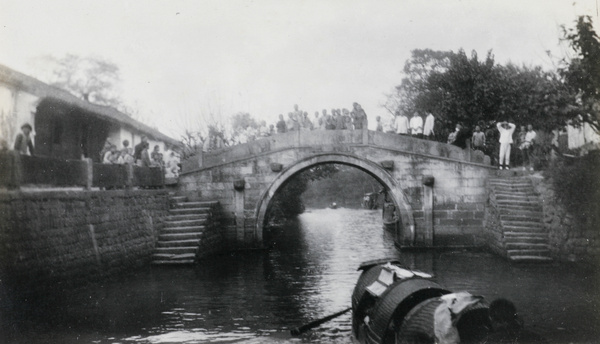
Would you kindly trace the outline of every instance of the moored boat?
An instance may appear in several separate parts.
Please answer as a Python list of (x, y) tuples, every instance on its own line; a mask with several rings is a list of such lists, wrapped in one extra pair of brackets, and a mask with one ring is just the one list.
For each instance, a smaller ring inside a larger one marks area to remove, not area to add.
[[(460, 335), (460, 342), (479, 342), (489, 334), (491, 327), (487, 303), (482, 298), (465, 292), (455, 293), (446, 289), (432, 280), (432, 275), (405, 267), (397, 259), (382, 259), (363, 263), (359, 268), (362, 272), (356, 284), (352, 297), (352, 331), (355, 339), (360, 343), (378, 344), (383, 343), (434, 343), (437, 336), (445, 334), (441, 325), (445, 319), (440, 311), (449, 310), (446, 324), (451, 323), (450, 334)], [(455, 304), (461, 304), (460, 308), (455, 309)]]

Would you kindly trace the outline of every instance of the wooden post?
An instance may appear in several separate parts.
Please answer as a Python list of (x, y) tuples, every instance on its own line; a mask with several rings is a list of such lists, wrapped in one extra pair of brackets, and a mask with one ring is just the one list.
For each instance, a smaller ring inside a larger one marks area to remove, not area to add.
[(428, 175), (423, 177), (423, 211), (424, 219), (423, 242), (420, 244), (426, 247), (433, 247), (433, 193), (434, 177)]
[(12, 166), (9, 167), (12, 172), (11, 173), (11, 177), (10, 186), (17, 189), (20, 188), (23, 180), (23, 174), (20, 154), (14, 151), (10, 153), (12, 157)]
[(133, 164), (125, 164), (126, 174), (126, 187), (127, 189), (131, 189), (133, 186), (133, 177), (134, 179), (133, 170)]
[(93, 161), (91, 158), (87, 158), (83, 160), (86, 161), (87, 165), (86, 166), (86, 189), (89, 190), (92, 188), (93, 184)]
[(245, 181), (242, 179), (234, 181), (234, 191), (235, 213), (236, 233), (236, 237), (238, 245), (242, 245), (245, 241), (245, 223), (244, 208), (245, 204), (244, 200), (245, 192), (244, 194), (245, 185)]

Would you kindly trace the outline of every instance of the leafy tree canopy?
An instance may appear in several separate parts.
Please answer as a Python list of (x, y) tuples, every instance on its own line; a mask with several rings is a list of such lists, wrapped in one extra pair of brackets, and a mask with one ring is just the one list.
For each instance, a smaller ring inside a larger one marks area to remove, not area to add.
[(110, 106), (123, 110), (123, 104), (119, 96), (118, 87), (120, 83), (120, 74), (119, 67), (115, 64), (102, 58), (96, 57), (83, 57), (72, 54), (68, 54), (61, 58), (57, 58), (52, 56), (43, 56), (42, 59), (46, 69), (50, 65), (50, 73), (47, 79), (48, 83), (68, 91), (73, 94), (89, 102)]
[(575, 54), (570, 60), (564, 59), (563, 64), (559, 69), (559, 73), (563, 76), (566, 83), (576, 91), (581, 105), (581, 115), (580, 120), (589, 123), (597, 132), (600, 131), (600, 40), (596, 32), (594, 31), (591, 17), (587, 16), (580, 16), (576, 21), (575, 28), (566, 29), (563, 25), (563, 40), (567, 42)]
[(511, 119), (520, 124), (532, 123), (536, 128), (551, 129), (561, 124), (573, 115), (571, 110), (575, 103), (574, 93), (564, 84), (556, 73), (545, 71), (540, 67), (520, 67), (512, 64), (504, 65), (497, 64), (490, 50), (484, 59), (480, 59), (474, 50), (469, 57), (462, 49), (457, 52), (448, 51), (413, 50), (411, 59), (407, 61), (404, 70), (405, 77), (388, 98), (387, 107), (410, 115), (416, 111), (422, 113), (431, 112), (442, 123), (450, 126), (460, 122), (470, 128), (482, 122), (488, 124), (501, 120)]

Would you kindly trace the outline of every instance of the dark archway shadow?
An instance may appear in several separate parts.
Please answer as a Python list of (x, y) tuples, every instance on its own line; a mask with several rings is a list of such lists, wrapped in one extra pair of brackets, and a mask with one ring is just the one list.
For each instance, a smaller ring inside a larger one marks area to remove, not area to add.
[(265, 218), (269, 204), (277, 192), (286, 182), (297, 174), (313, 166), (324, 164), (339, 164), (348, 165), (362, 170), (371, 176), (384, 186), (399, 213), (402, 227), (402, 232), (396, 234), (402, 237), (396, 237), (396, 241), (410, 246), (414, 241), (414, 220), (410, 204), (399, 183), (395, 180), (391, 174), (378, 164), (369, 160), (349, 154), (339, 153), (325, 153), (309, 157), (294, 163), (283, 170), (279, 174), (263, 193), (257, 203), (255, 211), (256, 224), (255, 229), (255, 237), (262, 246), (263, 238), (263, 230), (265, 223)]

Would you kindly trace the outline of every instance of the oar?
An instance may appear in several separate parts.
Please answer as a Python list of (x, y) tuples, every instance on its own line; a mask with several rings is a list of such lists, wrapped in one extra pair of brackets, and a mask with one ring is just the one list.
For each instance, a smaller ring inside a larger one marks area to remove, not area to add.
[(311, 322), (305, 325), (295, 328), (291, 330), (291, 335), (293, 336), (297, 336), (307, 331), (324, 323), (342, 315), (343, 314), (351, 310), (352, 308), (350, 307), (346, 309), (317, 320)]

